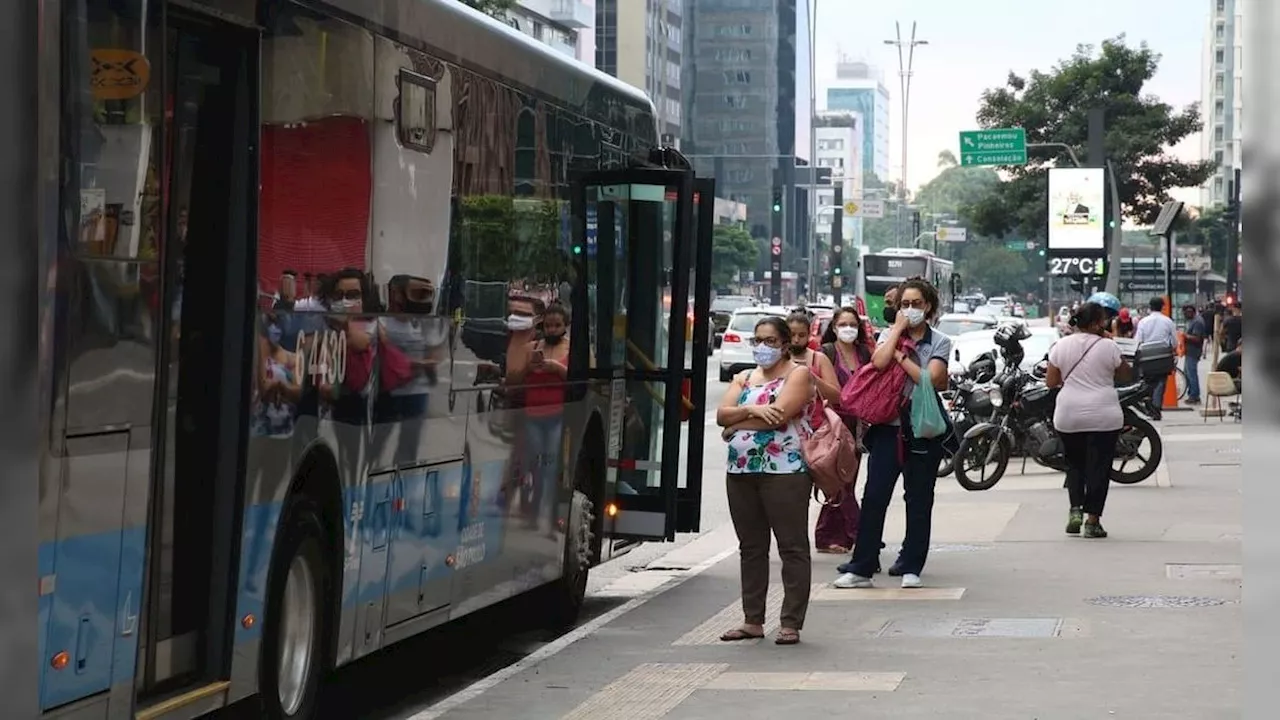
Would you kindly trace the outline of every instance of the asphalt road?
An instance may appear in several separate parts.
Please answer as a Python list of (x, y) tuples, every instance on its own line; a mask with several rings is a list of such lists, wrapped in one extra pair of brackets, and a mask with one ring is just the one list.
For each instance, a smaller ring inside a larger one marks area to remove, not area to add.
[[(435, 629), (336, 671), (328, 683), (319, 720), (398, 720), (406, 718), (506, 666), (516, 662), (563, 634), (540, 627), (516, 598), (473, 614), (457, 622)], [(625, 598), (593, 596), (595, 591), (697, 537), (696, 533), (679, 535), (674, 543), (647, 543), (631, 549), (591, 570), (587, 600), (578, 624), (585, 623), (625, 602)], [(714, 410), (706, 411), (701, 529), (708, 532), (730, 521), (723, 489), (723, 444), (714, 425)], [(261, 712), (255, 700), (244, 702), (210, 716), (216, 720), (260, 720)], [(718, 381), (718, 352), (708, 362), (707, 405), (714, 409), (728, 385)], [(686, 438), (682, 438), (682, 457), (687, 456)]]

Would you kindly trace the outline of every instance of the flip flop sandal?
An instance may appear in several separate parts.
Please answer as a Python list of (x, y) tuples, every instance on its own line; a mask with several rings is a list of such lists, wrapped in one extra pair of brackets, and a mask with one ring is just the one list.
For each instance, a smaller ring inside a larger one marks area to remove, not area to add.
[(732, 630), (728, 631), (721, 635), (719, 639), (724, 642), (735, 642), (739, 641), (760, 639), (764, 637), (763, 633), (759, 634), (753, 634), (741, 628), (737, 628)]
[(779, 631), (775, 638), (775, 645), (794, 645), (799, 643), (800, 639), (798, 631), (784, 629), (784, 630)]

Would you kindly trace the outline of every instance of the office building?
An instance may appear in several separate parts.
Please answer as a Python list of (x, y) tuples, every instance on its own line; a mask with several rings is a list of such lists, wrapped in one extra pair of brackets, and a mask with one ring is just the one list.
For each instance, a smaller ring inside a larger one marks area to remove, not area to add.
[[(797, 0), (751, 0), (747, 2), (725, 2), (721, 0), (687, 0), (684, 43), (688, 60), (684, 67), (685, 124), (683, 149), (701, 174), (716, 177), (718, 195), (747, 205), (748, 229), (755, 238), (769, 238), (772, 233), (772, 194), (774, 187), (796, 187)], [(784, 269), (804, 255), (808, 213), (797, 189), (784, 209)]]
[[(844, 201), (862, 198), (864, 170), (863, 155), (865, 127), (863, 117), (858, 113), (825, 111), (819, 114), (816, 124), (816, 167), (832, 169), (833, 183), (840, 183)], [(817, 194), (819, 211), (816, 233), (819, 248), (829, 248), (833, 216), (831, 209), (834, 204), (834, 188), (832, 184), (819, 185)], [(842, 237), (846, 245), (855, 246), (861, 243), (861, 219), (847, 216), (843, 220)], [(829, 268), (824, 265), (821, 271), (826, 272)]]
[(843, 56), (837, 64), (837, 76), (825, 93), (826, 111), (858, 113), (864, 121), (863, 144), (861, 158), (864, 171), (873, 174), (883, 182), (889, 179), (890, 99), (889, 92), (878, 69), (868, 63)]
[(595, 67), (645, 91), (654, 102), (660, 121), (660, 132), (664, 144), (677, 147), (681, 142), (683, 111), (682, 75), (684, 32), (684, 0), (595, 0)]
[(1204, 124), (1201, 134), (1202, 159), (1213, 160), (1215, 173), (1201, 190), (1201, 206), (1208, 207), (1224, 205), (1229, 199), (1228, 193), (1234, 170), (1241, 167), (1242, 153), (1242, 95), (1244, 63), (1243, 40), (1243, 18), (1244, 0), (1206, 0), (1209, 5), (1209, 19), (1204, 45), (1202, 76), (1202, 97), (1201, 108)]
[(594, 33), (595, 17), (594, 0), (519, 0), (518, 5), (507, 13), (506, 20), (514, 27), (565, 54), (588, 64), (593, 64), (595, 59)]

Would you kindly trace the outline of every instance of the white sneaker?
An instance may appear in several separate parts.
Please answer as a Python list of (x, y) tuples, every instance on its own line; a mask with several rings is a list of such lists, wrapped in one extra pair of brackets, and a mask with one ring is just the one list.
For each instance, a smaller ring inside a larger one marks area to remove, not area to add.
[(846, 589), (869, 588), (873, 587), (872, 579), (856, 575), (852, 573), (843, 573), (831, 584), (836, 588)]
[(923, 584), (918, 574), (907, 573), (902, 576), (901, 587), (905, 589), (916, 588), (921, 588)]

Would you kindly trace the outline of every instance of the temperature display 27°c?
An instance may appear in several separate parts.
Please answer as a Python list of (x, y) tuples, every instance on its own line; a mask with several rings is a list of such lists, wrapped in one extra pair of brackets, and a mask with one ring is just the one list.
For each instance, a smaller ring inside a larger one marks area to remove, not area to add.
[(1048, 273), (1055, 276), (1074, 275), (1093, 275), (1100, 276), (1105, 275), (1105, 259), (1100, 257), (1053, 257), (1048, 259)]

